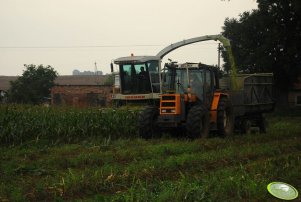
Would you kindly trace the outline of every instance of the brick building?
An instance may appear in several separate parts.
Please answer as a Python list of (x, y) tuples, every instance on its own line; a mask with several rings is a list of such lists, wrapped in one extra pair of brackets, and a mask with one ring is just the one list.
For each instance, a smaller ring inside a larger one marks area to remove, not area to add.
[[(63, 105), (79, 107), (94, 106), (106, 106), (111, 103), (111, 99), (112, 87), (104, 85), (105, 82), (109, 75), (77, 75), (75, 76), (58, 76), (55, 81), (55, 86), (51, 90), (51, 98), (49, 101), (54, 105)], [(10, 87), (10, 81), (14, 81), (19, 77), (15, 76), (0, 76), (0, 102), (2, 101), (1, 96), (7, 92)]]
[(85, 107), (89, 106), (91, 107), (102, 106), (106, 106), (110, 104), (111, 102), (111, 96), (112, 88), (111, 86), (99, 85), (55, 85), (51, 90), (51, 104), (54, 105), (59, 105), (79, 107)]
[(86, 76), (80, 75), (82, 76), (59, 76), (54, 83), (58, 84), (51, 89), (51, 105), (61, 105), (79, 107), (85, 107), (92, 106), (90, 107), (103, 106), (108, 106), (111, 102), (112, 86), (104, 85), (103, 84), (108, 77), (104, 75), (93, 76), (85, 75)]
[(299, 77), (299, 82), (295, 84), (293, 88), (288, 92), (288, 103), (290, 107), (296, 107), (301, 108), (301, 77)]
[(19, 77), (15, 76), (0, 76), (0, 91), (3, 92), (7, 92), (10, 87), (10, 81), (14, 81)]
[(10, 81), (13, 81), (17, 79), (19, 77), (15, 76), (0, 76), (0, 103), (6, 102), (6, 98), (5, 97), (10, 87)]

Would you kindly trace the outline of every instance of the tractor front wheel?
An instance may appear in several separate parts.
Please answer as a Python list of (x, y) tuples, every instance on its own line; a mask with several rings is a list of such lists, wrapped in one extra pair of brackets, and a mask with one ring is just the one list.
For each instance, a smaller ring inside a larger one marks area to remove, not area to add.
[(195, 105), (197, 106), (193, 106), (189, 111), (187, 118), (186, 128), (187, 136), (190, 138), (199, 138), (199, 137), (203, 138), (207, 138), (209, 135), (209, 112), (207, 108), (203, 105)]
[(159, 110), (157, 107), (153, 106), (147, 106), (139, 115), (138, 121), (139, 135), (141, 137), (147, 139), (153, 138), (154, 136), (158, 134), (159, 131), (157, 126), (156, 123), (157, 118), (159, 114)]

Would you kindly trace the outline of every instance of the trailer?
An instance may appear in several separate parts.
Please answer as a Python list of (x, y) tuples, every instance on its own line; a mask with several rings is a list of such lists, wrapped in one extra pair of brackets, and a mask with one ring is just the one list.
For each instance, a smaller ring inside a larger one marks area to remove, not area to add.
[(275, 104), (273, 86), (273, 73), (256, 73), (254, 74), (237, 74), (237, 88), (238, 89), (234, 90), (231, 84), (231, 79), (227, 76), (220, 79), (220, 85), (221, 89), (228, 91), (231, 102), (232, 102), (235, 119), (235, 129), (239, 130), (243, 133), (249, 133), (252, 127), (258, 127), (261, 133), (266, 133), (266, 122), (264, 117), (264, 113), (272, 112), (274, 110)]

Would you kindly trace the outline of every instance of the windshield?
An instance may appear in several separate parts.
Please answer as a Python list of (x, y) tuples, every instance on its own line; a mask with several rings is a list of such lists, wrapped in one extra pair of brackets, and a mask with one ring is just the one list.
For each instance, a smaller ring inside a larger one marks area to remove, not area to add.
[(153, 93), (160, 93), (159, 72), (158, 61), (148, 61), (143, 63), (138, 63), (120, 64), (119, 69), (120, 67), (120, 70), (121, 90), (123, 94), (143, 94), (155, 92)]
[[(206, 71), (197, 69), (189, 69), (188, 74), (187, 73), (187, 69), (175, 69), (169, 68), (165, 74), (166, 74), (166, 78), (165, 89), (172, 92), (183, 94), (183, 93), (187, 93), (188, 85), (191, 89), (191, 93), (195, 94), (198, 98), (198, 99), (203, 100), (205, 75)], [(206, 80), (209, 81), (210, 77)]]

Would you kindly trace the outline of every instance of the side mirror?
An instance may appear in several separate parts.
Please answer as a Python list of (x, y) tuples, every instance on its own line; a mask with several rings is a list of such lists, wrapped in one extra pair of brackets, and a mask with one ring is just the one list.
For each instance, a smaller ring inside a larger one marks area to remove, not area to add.
[(113, 63), (110, 64), (111, 69), (111, 73), (113, 73), (114, 69), (113, 67)]

